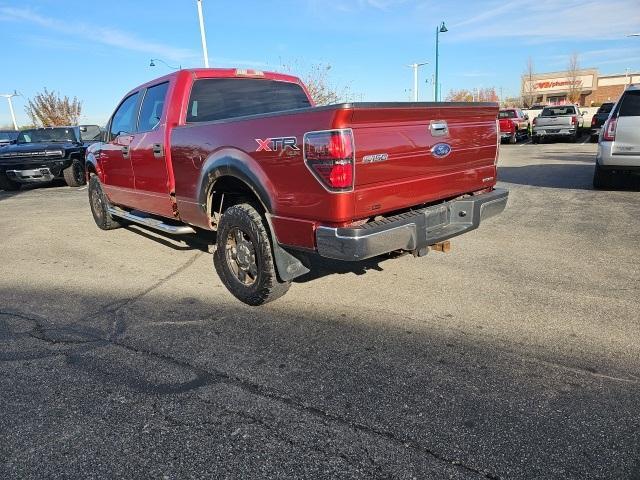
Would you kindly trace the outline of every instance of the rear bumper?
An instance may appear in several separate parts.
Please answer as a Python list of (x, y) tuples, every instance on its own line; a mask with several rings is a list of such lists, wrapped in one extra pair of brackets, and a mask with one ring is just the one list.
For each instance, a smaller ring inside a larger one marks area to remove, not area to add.
[(320, 226), (316, 230), (316, 243), (318, 252), (321, 256), (346, 261), (355, 261), (369, 258), (397, 250), (416, 251), (420, 254), (425, 253), (427, 247), (475, 229), (480, 225), (481, 221), (501, 213), (506, 207), (509, 192), (504, 189), (495, 189), (488, 193), (456, 200), (387, 218), (377, 222), (372, 222), (356, 228), (336, 228)]
[(539, 128), (534, 128), (533, 133), (534, 135), (539, 136), (559, 137), (574, 136), (576, 133), (576, 127), (559, 127), (555, 128), (549, 127), (550, 128), (541, 127)]

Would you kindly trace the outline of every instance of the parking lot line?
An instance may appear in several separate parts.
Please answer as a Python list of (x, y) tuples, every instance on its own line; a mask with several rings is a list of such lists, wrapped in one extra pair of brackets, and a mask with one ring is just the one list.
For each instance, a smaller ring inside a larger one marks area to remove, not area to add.
[(582, 145), (586, 144), (590, 139), (590, 138), (588, 135), (583, 142), (581, 142)]
[(520, 144), (520, 146), (525, 146), (523, 145), (531, 144), (531, 139), (529, 139), (525, 142)]

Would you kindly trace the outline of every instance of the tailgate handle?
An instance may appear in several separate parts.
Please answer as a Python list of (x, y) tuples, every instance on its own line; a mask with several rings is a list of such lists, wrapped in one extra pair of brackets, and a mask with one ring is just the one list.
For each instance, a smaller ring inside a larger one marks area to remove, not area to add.
[(439, 120), (435, 121), (430, 121), (430, 131), (432, 136), (444, 136), (448, 135), (448, 126), (446, 120)]

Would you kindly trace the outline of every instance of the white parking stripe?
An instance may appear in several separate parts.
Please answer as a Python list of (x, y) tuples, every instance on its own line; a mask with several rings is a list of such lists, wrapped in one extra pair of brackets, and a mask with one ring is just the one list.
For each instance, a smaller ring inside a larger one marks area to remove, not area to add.
[(590, 139), (590, 136), (587, 136), (585, 140), (582, 142), (580, 143), (583, 145), (587, 143)]
[(520, 144), (520, 146), (525, 146), (523, 145), (531, 144), (531, 139), (529, 139), (525, 142)]

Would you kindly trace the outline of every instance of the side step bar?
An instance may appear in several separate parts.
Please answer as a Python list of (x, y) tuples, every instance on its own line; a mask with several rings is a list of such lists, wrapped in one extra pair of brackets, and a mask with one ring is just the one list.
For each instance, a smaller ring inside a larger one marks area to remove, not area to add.
[(149, 227), (167, 233), (175, 235), (192, 234), (196, 233), (194, 229), (187, 225), (172, 225), (165, 223), (158, 219), (154, 218), (135, 214), (116, 207), (109, 207), (108, 211), (110, 215), (124, 219), (128, 221)]

